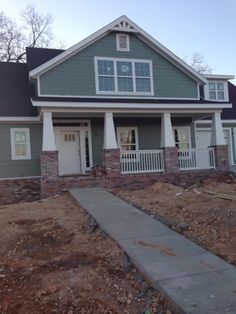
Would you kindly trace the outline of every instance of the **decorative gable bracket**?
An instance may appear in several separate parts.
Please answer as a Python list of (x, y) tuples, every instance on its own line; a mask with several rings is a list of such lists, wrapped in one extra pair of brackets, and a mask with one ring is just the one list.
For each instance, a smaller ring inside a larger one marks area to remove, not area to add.
[(137, 33), (138, 31), (136, 30), (134, 26), (133, 26), (129, 23), (126, 21), (124, 20), (120, 22), (112, 27), (112, 31), (113, 30), (121, 32), (128, 32)]

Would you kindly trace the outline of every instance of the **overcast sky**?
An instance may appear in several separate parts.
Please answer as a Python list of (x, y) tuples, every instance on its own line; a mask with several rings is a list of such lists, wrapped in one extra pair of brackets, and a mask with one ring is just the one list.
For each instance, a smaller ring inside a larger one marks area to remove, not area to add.
[(180, 57), (190, 56), (195, 52), (199, 52), (203, 54), (205, 58), (205, 62), (213, 69), (213, 73), (222, 74), (231, 74), (236, 75), (236, 0), (163, 0), (62, 0), (34, 0), (30, 1), (20, 0), (0, 0), (0, 9), (7, 15), (17, 19), (20, 10), (24, 8), (27, 3), (35, 4), (37, 10), (43, 13), (51, 13), (54, 21), (53, 26), (54, 33), (58, 39), (64, 41), (67, 47), (69, 47), (107, 24), (122, 15), (126, 15), (147, 32)]

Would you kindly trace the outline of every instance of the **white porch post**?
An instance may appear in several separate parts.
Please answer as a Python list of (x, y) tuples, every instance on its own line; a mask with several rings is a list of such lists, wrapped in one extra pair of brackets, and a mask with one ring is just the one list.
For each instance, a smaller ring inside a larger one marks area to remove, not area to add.
[(52, 112), (43, 112), (43, 140), (42, 151), (56, 151), (56, 148), (54, 134), (52, 118)]
[(221, 116), (220, 112), (215, 112), (212, 117), (211, 137), (211, 139), (210, 146), (223, 145), (227, 144), (225, 142), (223, 129), (222, 125)]
[(162, 148), (169, 147), (175, 147), (175, 141), (172, 128), (171, 119), (170, 113), (164, 113), (162, 114), (161, 123), (161, 146)]
[(113, 118), (113, 113), (111, 112), (106, 112), (104, 116), (104, 143), (103, 148), (106, 149), (116, 149), (118, 148), (117, 143), (115, 132), (115, 130)]

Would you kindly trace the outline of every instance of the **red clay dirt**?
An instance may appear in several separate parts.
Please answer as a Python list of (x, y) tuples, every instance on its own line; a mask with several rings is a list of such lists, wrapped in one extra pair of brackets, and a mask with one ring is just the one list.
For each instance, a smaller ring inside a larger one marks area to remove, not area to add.
[(172, 314), (176, 313), (162, 296), (151, 288), (129, 261), (117, 244), (103, 233), (91, 219), (75, 202), (67, 193), (62, 195), (35, 202), (5, 206), (0, 207), (0, 314), (8, 314), (65, 313), (69, 314), (78, 313), (85, 314), (104, 313), (149, 313)]
[(202, 181), (191, 188), (158, 182), (147, 188), (140, 190), (135, 190), (129, 191), (120, 189), (113, 192), (137, 207), (142, 209), (168, 225), (173, 229), (194, 241), (232, 264), (236, 265), (236, 200), (228, 200), (219, 198), (211, 194), (205, 193), (208, 191), (216, 193), (225, 193), (229, 195), (236, 196), (236, 178), (231, 176), (220, 176), (217, 178), (210, 178)]

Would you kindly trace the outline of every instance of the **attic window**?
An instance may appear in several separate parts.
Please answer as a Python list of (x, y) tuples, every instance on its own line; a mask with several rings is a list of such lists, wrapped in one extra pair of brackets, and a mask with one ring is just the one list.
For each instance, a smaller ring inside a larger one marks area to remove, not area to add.
[(129, 35), (125, 34), (118, 34), (117, 33), (116, 38), (117, 51), (130, 51), (129, 42)]

